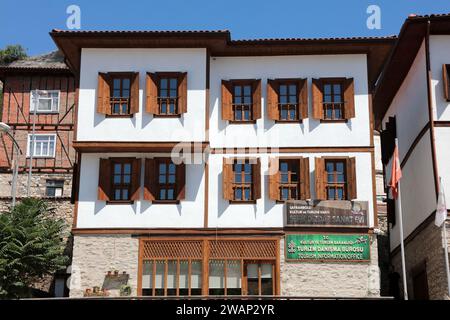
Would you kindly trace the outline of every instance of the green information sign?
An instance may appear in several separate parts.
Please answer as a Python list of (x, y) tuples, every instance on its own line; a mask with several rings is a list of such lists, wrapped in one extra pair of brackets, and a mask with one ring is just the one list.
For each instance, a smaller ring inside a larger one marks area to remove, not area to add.
[(286, 253), (286, 260), (297, 261), (309, 261), (313, 260), (318, 261), (338, 261), (342, 262), (347, 261), (351, 262), (360, 261), (362, 262), (370, 260), (370, 240), (367, 234), (363, 235), (359, 234), (354, 235), (322, 234), (288, 234), (285, 239)]

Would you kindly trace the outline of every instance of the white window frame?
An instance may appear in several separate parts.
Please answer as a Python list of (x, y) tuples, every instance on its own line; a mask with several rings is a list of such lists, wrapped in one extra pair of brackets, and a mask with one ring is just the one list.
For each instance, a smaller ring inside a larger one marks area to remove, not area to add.
[[(53, 137), (54, 141), (54, 145), (53, 152), (51, 155), (37, 155), (33, 154), (33, 158), (55, 158), (56, 152), (56, 142), (57, 144), (56, 134), (34, 134), (35, 138), (37, 137), (48, 136)], [(32, 134), (28, 134), (27, 143), (27, 157), (30, 157), (30, 147)], [(35, 149), (35, 145), (34, 143), (34, 147)]]
[[(37, 105), (36, 113), (57, 113), (59, 112), (60, 102), (60, 90), (34, 90), (30, 91), (30, 111), (34, 113), (36, 106)], [(41, 98), (44, 99), (51, 99), (52, 101), (51, 110), (39, 110), (38, 105), (39, 107), (39, 103), (36, 104), (33, 98), (34, 94), (38, 94), (38, 101), (40, 98), (40, 94), (44, 94), (42, 93), (57, 93), (58, 95), (58, 102), (55, 106), (53, 99), (49, 98)]]

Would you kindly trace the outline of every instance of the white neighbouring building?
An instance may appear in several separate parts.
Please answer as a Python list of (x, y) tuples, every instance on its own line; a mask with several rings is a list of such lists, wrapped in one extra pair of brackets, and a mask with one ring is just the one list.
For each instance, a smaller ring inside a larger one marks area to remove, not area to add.
[[(449, 299), (445, 269), (445, 258), (444, 243), (442, 230), (434, 224), (440, 176), (448, 200), (450, 195), (450, 82), (450, 15), (440, 15), (422, 16), (410, 15), (403, 25), (397, 41), (376, 88), (374, 98), (374, 107), (376, 127), (382, 130), (381, 136), (382, 152), (386, 181), (390, 179), (395, 137), (398, 139), (400, 160), (402, 172), (401, 189), (407, 282), (409, 298), (416, 299)], [(391, 263), (400, 278), (402, 274), (400, 247), (399, 212), (397, 201), (389, 200), (388, 205), (388, 213), (390, 224), (390, 233)], [(399, 279), (400, 292), (404, 289)], [(449, 229), (448, 218), (445, 226)]]
[(376, 237), (373, 231), (377, 224), (372, 105), (371, 90), (396, 38), (289, 39), (231, 40), (229, 31), (142, 31), (130, 32), (108, 31), (53, 31), (51, 35), (79, 80), (76, 136), (73, 144), (78, 153), (79, 174), (75, 182), (75, 213), (71, 297), (93, 294), (95, 286), (111, 295), (118, 295), (123, 284), (131, 286), (131, 295), (163, 296), (170, 295), (259, 295), (353, 297), (375, 297), (380, 295), (380, 285)]

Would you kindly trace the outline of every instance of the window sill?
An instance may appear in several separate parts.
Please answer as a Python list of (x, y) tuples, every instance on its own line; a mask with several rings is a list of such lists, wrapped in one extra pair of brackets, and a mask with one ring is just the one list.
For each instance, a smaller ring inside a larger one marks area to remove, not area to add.
[(242, 121), (229, 120), (229, 122), (228, 120), (229, 124), (242, 124), (246, 125), (251, 124), (256, 124), (256, 120)]
[(181, 114), (168, 115), (154, 114), (153, 113), (153, 117), (156, 118), (181, 118)]
[(255, 204), (258, 202), (255, 200), (243, 201), (235, 200), (229, 200), (229, 204)]
[(301, 124), (303, 122), (302, 119), (298, 119), (296, 120), (275, 120), (275, 123), (279, 124), (292, 123), (297, 123)]
[(348, 123), (348, 119), (320, 119), (320, 123)]
[[(55, 159), (55, 156), (35, 156), (34, 154), (33, 159)], [(29, 155), (27, 155), (26, 158), (29, 159), (32, 157)]]
[[(52, 115), (59, 114), (59, 110), (55, 110), (57, 111), (36, 111), (36, 114), (43, 115), (47, 114)], [(30, 110), (30, 115), (33, 115), (34, 113), (34, 111), (32, 110)]]
[(155, 204), (178, 204), (181, 202), (178, 200), (153, 200), (152, 203)]
[(106, 201), (106, 204), (109, 205), (117, 205), (130, 204), (134, 204), (134, 201), (132, 200), (127, 201), (125, 200), (121, 201), (123, 200), (118, 201), (120, 200), (115, 201), (117, 200), (109, 200), (111, 201)]
[(106, 114), (105, 117), (108, 118), (133, 118), (134, 114), (128, 114), (120, 115)]

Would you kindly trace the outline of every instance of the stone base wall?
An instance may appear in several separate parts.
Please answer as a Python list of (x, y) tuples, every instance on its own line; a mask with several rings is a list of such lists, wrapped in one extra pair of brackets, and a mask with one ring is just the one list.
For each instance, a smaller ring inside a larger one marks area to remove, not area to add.
[(132, 289), (132, 296), (137, 295), (138, 262), (139, 244), (139, 239), (126, 235), (78, 235), (74, 237), (72, 272), (70, 280), (70, 297), (82, 297), (86, 288), (92, 288), (95, 286), (102, 288), (107, 288), (111, 296), (120, 296), (120, 282), (115, 286), (110, 283), (106, 276), (108, 271), (118, 270), (121, 274), (124, 270), (129, 276), (127, 283)]
[[(50, 209), (53, 209), (53, 214), (55, 218), (62, 219), (66, 222), (66, 227), (64, 240), (65, 242), (65, 254), (71, 258), (72, 256), (72, 245), (73, 239), (70, 232), (72, 227), (73, 221), (74, 207), (70, 202), (70, 198), (72, 182), (72, 174), (48, 173), (33, 173), (31, 181), (30, 196), (45, 199)], [(9, 211), (12, 203), (11, 190), (12, 175), (9, 173), (2, 173), (0, 176), (0, 212)], [(63, 196), (56, 198), (45, 198), (46, 179), (64, 180)], [(40, 280), (33, 285), (34, 288), (53, 296), (54, 284), (55, 275), (50, 275)], [(21, 198), (26, 197), (26, 190), (28, 175), (23, 173), (18, 175), (17, 191), (16, 196), (16, 202), (20, 202)]]
[(389, 275), (391, 262), (390, 259), (390, 245), (387, 215), (378, 213), (378, 226), (379, 232), (377, 235), (379, 267), (380, 269), (380, 296), (390, 296), (390, 286)]
[[(429, 298), (433, 300), (450, 300), (448, 295), (446, 274), (445, 269), (445, 260), (443, 242), (443, 233), (441, 228), (435, 226), (433, 217), (424, 228), (410, 242), (405, 244), (405, 261), (407, 277), (408, 295), (410, 299), (414, 299), (413, 280), (413, 275), (414, 269), (421, 265), (425, 262), (427, 275)], [(400, 250), (393, 255), (391, 259), (394, 270), (400, 275), (399, 283), (401, 292), (401, 297), (403, 297), (403, 285), (401, 256)], [(447, 231), (447, 235), (450, 236), (450, 221), (447, 220), (446, 225)], [(447, 244), (450, 251), (450, 240)]]
[(380, 297), (380, 273), (378, 265), (377, 242), (376, 237), (371, 236), (371, 261), (364, 263), (320, 263), (304, 262), (298, 263), (285, 261), (284, 244), (284, 238), (280, 242), (280, 275), (281, 295), (290, 296), (325, 297)]

